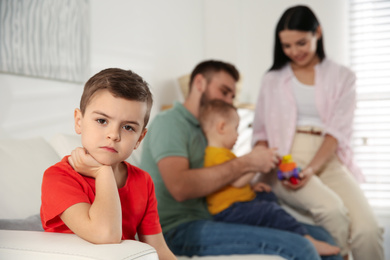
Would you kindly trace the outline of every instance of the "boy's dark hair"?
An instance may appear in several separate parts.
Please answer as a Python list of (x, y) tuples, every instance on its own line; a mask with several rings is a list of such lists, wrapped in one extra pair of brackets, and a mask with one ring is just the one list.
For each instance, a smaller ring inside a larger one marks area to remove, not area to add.
[[(282, 15), (276, 27), (274, 38), (274, 51), (273, 64), (269, 70), (277, 70), (283, 67), (290, 59), (284, 54), (280, 40), (279, 35), (280, 31), (286, 30), (295, 30), (315, 33), (317, 29), (320, 24), (317, 18), (314, 13), (309, 7), (301, 5), (288, 8)], [(325, 58), (325, 54), (323, 42), (323, 33), (322, 36), (318, 39), (317, 44), (317, 48), (316, 53), (321, 61)]]
[(145, 102), (147, 105), (147, 109), (144, 120), (144, 128), (145, 128), (149, 120), (151, 110), (153, 103), (153, 98), (147, 82), (143, 80), (140, 76), (130, 70), (125, 70), (117, 68), (108, 68), (97, 73), (86, 82), (80, 102), (80, 109), (82, 114), (84, 115), (87, 106), (94, 95), (101, 90), (107, 90), (115, 97), (134, 101)]
[(230, 116), (232, 111), (237, 111), (236, 107), (233, 105), (217, 99), (213, 99), (201, 106), (199, 116), (199, 121), (203, 131), (211, 124), (212, 124), (214, 119), (218, 116), (222, 117), (225, 119), (229, 119)]
[(213, 60), (208, 60), (200, 63), (194, 68), (191, 74), (189, 84), (189, 88), (191, 91), (191, 87), (194, 79), (197, 74), (202, 74), (206, 79), (208, 83), (210, 82), (213, 75), (213, 74), (218, 72), (223, 71), (227, 73), (232, 76), (235, 81), (237, 82), (240, 78), (238, 70), (236, 69), (234, 65), (225, 62)]

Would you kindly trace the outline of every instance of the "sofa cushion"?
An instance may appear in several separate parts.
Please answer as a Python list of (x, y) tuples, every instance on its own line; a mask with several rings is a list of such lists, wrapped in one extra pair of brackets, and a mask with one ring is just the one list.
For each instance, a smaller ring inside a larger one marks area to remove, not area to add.
[(32, 215), (39, 213), (41, 201), (40, 198), (41, 193), (40, 189), (43, 174), (46, 169), (60, 160), (60, 158), (46, 140), (42, 138), (32, 138), (30, 139), (0, 139), (0, 219), (19, 219), (26, 218)]
[(71, 151), (75, 149), (77, 147), (81, 147), (81, 138), (79, 135), (73, 134), (56, 134), (49, 141), (53, 148), (57, 153), (60, 158), (62, 158), (67, 155), (70, 155)]
[(0, 219), (0, 230), (19, 230), (38, 231), (43, 231), (42, 222), (41, 224), (40, 214), (36, 214), (23, 219)]
[(181, 256), (177, 256), (177, 260), (286, 260), (283, 257), (275, 255), (220, 255), (218, 256), (195, 256), (191, 257)]
[(119, 260), (158, 260), (157, 254), (154, 248), (147, 244), (131, 240), (125, 240), (118, 244), (106, 244), (98, 245), (90, 243), (73, 234), (53, 233), (47, 232), (25, 231), (18, 231), (0, 230), (0, 256), (1, 260), (53, 260), (100, 260), (104, 259)]

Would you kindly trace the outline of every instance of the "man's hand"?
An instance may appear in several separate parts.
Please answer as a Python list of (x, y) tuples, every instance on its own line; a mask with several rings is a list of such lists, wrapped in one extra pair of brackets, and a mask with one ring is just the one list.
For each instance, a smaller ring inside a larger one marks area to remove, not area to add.
[(314, 174), (313, 170), (311, 167), (307, 167), (299, 173), (300, 180), (299, 183), (295, 184), (290, 183), (288, 180), (286, 180), (282, 181), (282, 183), (286, 188), (294, 190), (297, 190), (301, 188), (307, 184), (307, 183)]
[(256, 172), (268, 173), (269, 172), (276, 166), (279, 161), (279, 159), (276, 152), (277, 148), (268, 148), (264, 146), (260, 145), (256, 145), (253, 149), (248, 155), (250, 160), (250, 164), (252, 165), (256, 168), (255, 171)]
[(100, 169), (105, 166), (97, 162), (90, 154), (89, 155), (85, 149), (86, 148), (78, 147), (76, 149), (71, 152), (71, 156), (68, 159), (68, 160), (70, 164), (73, 168), (74, 170), (83, 175), (89, 177), (96, 178)]
[(252, 188), (255, 192), (264, 192), (268, 193), (272, 190), (270, 185), (267, 184), (262, 182), (257, 182), (259, 183), (255, 183)]

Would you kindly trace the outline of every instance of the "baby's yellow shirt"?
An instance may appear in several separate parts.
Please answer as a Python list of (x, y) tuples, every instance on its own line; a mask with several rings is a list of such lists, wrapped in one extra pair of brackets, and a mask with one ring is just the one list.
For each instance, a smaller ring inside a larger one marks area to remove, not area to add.
[[(215, 193), (208, 196), (207, 197), (208, 211), (213, 215), (217, 214), (224, 210), (236, 202), (242, 202), (249, 201), (254, 199), (256, 195), (254, 191), (251, 188), (249, 184), (248, 184), (243, 187), (237, 188), (230, 185), (223, 188)], [(204, 167), (208, 167), (218, 165), (233, 159), (236, 158), (235, 154), (230, 151), (229, 149), (216, 147), (212, 147), (208, 146), (205, 151)]]

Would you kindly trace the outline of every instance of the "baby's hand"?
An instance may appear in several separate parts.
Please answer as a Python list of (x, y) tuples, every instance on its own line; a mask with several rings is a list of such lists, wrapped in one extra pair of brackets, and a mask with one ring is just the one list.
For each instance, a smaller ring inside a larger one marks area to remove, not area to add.
[(253, 190), (257, 192), (267, 192), (267, 193), (271, 192), (271, 187), (267, 184), (262, 182), (258, 182), (253, 185)]
[(89, 154), (86, 152), (85, 148), (77, 147), (76, 149), (71, 152), (71, 156), (67, 158), (69, 159), (68, 160), (73, 169), (79, 173), (85, 176), (95, 178), (102, 167), (106, 166), (98, 162)]

